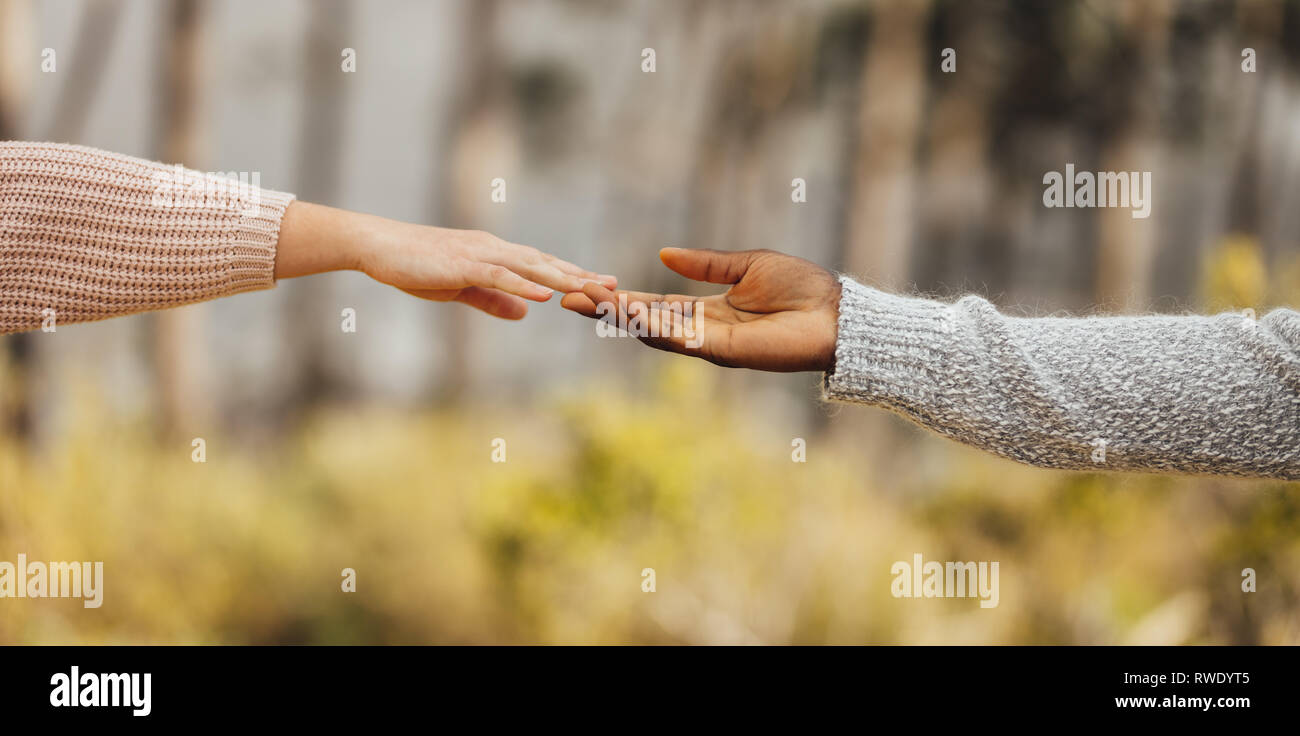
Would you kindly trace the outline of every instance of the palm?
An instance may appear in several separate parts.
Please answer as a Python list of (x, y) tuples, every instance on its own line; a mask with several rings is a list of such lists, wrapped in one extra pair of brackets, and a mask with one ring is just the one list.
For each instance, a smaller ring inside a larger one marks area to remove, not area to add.
[[(643, 337), (644, 342), (658, 348), (697, 356), (719, 365), (775, 371), (824, 370), (833, 362), (839, 285), (833, 275), (808, 261), (769, 251), (734, 253), (670, 249), (664, 252), (664, 262), (679, 273), (695, 279), (732, 284), (726, 293), (703, 298), (624, 292), (630, 312), (639, 304), (666, 303), (690, 303), (700, 318), (690, 325), (701, 330), (698, 339), (688, 340), (679, 335)], [(568, 295), (564, 306), (595, 317), (595, 303), (614, 297), (613, 293), (598, 287), (590, 287), (581, 295)], [(666, 331), (659, 327), (651, 334), (664, 335)]]

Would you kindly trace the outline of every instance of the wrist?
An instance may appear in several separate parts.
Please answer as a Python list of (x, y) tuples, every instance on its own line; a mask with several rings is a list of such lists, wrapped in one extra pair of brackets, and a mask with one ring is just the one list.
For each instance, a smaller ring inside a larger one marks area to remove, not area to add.
[(826, 333), (829, 337), (828, 344), (824, 346), (823, 354), (825, 358), (820, 369), (825, 372), (833, 372), (835, 368), (835, 360), (839, 338), (840, 304), (843, 293), (843, 286), (839, 279), (835, 279), (834, 289), (830, 295), (825, 310), (827, 328)]
[(340, 270), (363, 270), (368, 236), (355, 220), (359, 216), (345, 211), (306, 202), (296, 201), (285, 211), (277, 246), (275, 278), (282, 279)]

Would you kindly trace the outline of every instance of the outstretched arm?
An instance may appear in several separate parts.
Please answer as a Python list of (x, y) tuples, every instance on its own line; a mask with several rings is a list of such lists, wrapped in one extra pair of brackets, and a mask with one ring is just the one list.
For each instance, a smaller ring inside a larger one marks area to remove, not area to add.
[[(662, 256), (667, 266), (691, 278), (733, 284), (726, 294), (700, 299), (624, 292), (627, 312), (644, 314), (649, 325), (679, 321), (674, 312), (649, 308), (650, 302), (692, 301), (703, 325), (691, 325), (697, 347), (661, 328), (643, 340), (657, 347), (700, 356), (722, 365), (777, 370), (823, 369), (826, 398), (884, 406), (946, 436), (1016, 460), (1044, 467), (1194, 473), (1300, 479), (1300, 313), (1278, 309), (1256, 322), (1240, 315), (1067, 318), (1015, 318), (1002, 315), (985, 300), (971, 296), (951, 304), (887, 294), (833, 275), (803, 260), (768, 251), (730, 253), (666, 249)], [(564, 306), (594, 317), (599, 303), (618, 309), (617, 295), (597, 285), (565, 297)]]
[(500, 318), (519, 319), (527, 312), (526, 300), (545, 301), (556, 291), (576, 291), (591, 279), (612, 287), (616, 282), (525, 246), (508, 243), (486, 233), (419, 226), (295, 201), (292, 195), (150, 161), (79, 146), (42, 143), (0, 142), (0, 334), (35, 329), (51, 321), (67, 324), (167, 308), (273, 286), (277, 279), (352, 268), (425, 299), (463, 302)]

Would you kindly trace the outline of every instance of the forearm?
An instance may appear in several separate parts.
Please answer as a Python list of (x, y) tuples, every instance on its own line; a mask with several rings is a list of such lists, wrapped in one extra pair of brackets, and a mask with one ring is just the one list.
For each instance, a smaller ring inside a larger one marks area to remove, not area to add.
[(1128, 470), (1300, 478), (1300, 313), (1278, 309), (1256, 323), (1238, 315), (1168, 317), (1164, 316), (1069, 319), (1005, 318), (986, 301), (971, 296), (952, 304), (887, 295), (845, 279), (841, 300), (835, 366), (824, 381), (827, 398), (885, 406), (952, 438), (1022, 462), (1057, 468)]
[(0, 334), (35, 329), (52, 321), (58, 324), (87, 321), (176, 306), (272, 286), (275, 276), (276, 247), (282, 220), (293, 196), (136, 158), (70, 145), (0, 142)]

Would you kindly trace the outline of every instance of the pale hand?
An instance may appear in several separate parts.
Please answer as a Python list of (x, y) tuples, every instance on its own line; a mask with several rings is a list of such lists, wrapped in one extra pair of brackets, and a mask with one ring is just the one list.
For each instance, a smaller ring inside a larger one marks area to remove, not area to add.
[(275, 276), (280, 279), (336, 270), (357, 270), (418, 297), (435, 301), (459, 301), (500, 318), (521, 319), (528, 311), (526, 300), (546, 302), (555, 291), (578, 292), (587, 284), (600, 283), (612, 288), (618, 283), (613, 276), (597, 274), (528, 246), (510, 243), (485, 232), (423, 226), (296, 201), (285, 212), (277, 249)]

